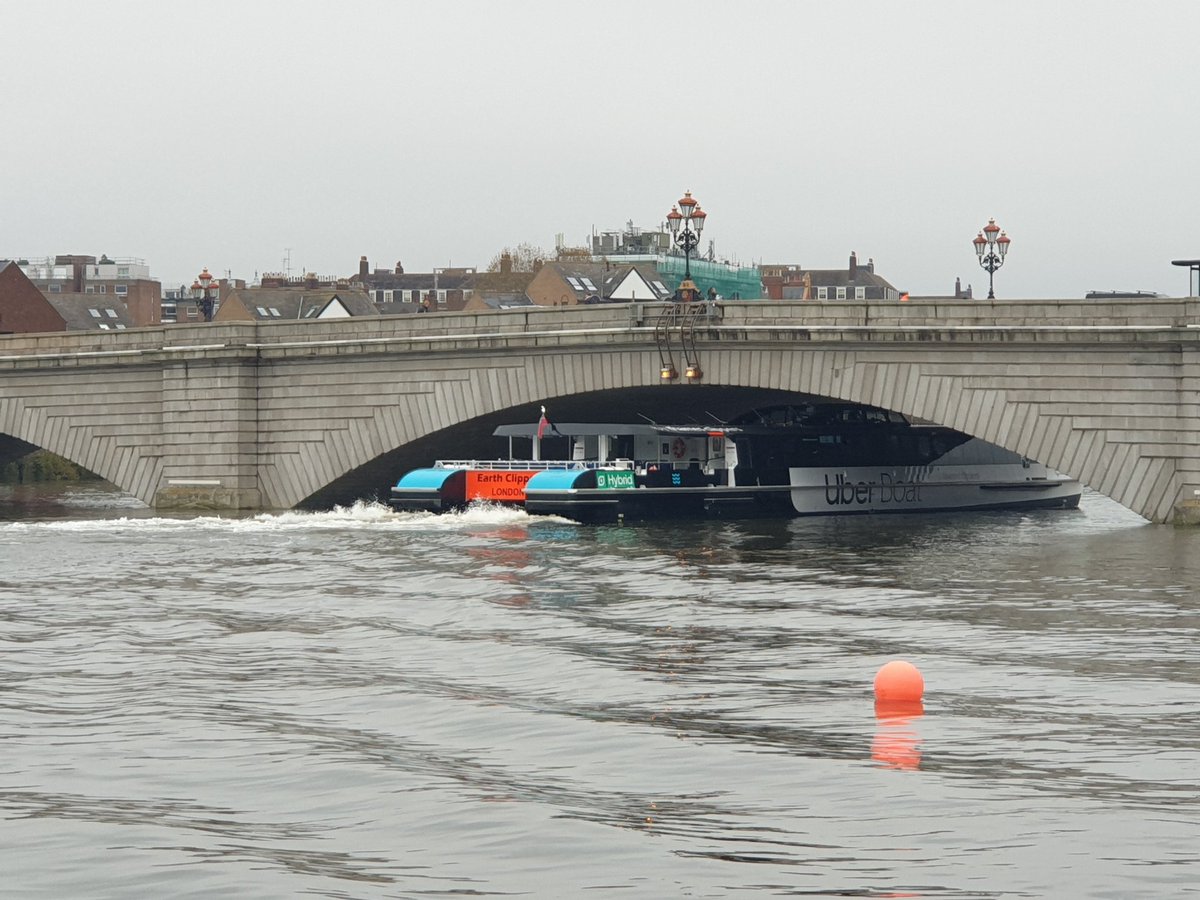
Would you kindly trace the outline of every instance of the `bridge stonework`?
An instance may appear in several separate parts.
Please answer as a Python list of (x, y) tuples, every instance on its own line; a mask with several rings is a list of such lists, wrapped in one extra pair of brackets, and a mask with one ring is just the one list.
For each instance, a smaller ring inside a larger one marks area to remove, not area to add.
[[(353, 470), (418, 439), (489, 414), (555, 397), (659, 384), (660, 357), (655, 335), (656, 306), (626, 305), (293, 323), (238, 323), (175, 326), (108, 333), (0, 337), (0, 434), (59, 453), (160, 508), (277, 509), (293, 507)], [(1062, 470), (1154, 522), (1196, 523), (1200, 515), (1200, 303), (1193, 299), (1094, 304), (1077, 301), (966, 301), (904, 304), (751, 302), (706, 308), (693, 333), (705, 384), (783, 390), (880, 406), (962, 430)], [(673, 345), (676, 366), (683, 369), (677, 339)]]

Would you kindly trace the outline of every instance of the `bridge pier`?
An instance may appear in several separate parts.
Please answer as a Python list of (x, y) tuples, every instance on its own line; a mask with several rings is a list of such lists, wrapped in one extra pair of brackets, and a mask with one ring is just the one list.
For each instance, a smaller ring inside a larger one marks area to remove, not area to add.
[(243, 346), (164, 351), (162, 378), (162, 472), (152, 505), (160, 509), (251, 510), (260, 508), (262, 500), (257, 478), (258, 452), (258, 376), (257, 353)]
[(1178, 526), (1200, 526), (1200, 497), (1192, 497), (1194, 498), (1181, 500), (1174, 508), (1171, 524)]

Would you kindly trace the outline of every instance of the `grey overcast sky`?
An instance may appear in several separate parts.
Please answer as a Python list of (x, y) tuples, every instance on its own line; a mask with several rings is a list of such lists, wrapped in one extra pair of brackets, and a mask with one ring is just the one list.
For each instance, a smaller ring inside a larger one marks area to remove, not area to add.
[(1079, 297), (1089, 290), (1136, 289), (1183, 295), (1189, 278), (1171, 259), (1199, 257), (1200, 1), (996, 0), (658, 2), (541, 0), (337, 0), (163, 2), (159, 0), (1, 0), (0, 109), (3, 113), (0, 257), (80, 253), (143, 257), (165, 286), (191, 281), (202, 266), (243, 278), (282, 269), (288, 247), (292, 272), (350, 275), (364, 253), (374, 267), (484, 266), (505, 245), (582, 245), (592, 231), (655, 227), (687, 188), (709, 214), (705, 233), (720, 258), (843, 268), (852, 249), (902, 290), (948, 294), (957, 275), (987, 296), (970, 241), (992, 215), (1013, 239), (1008, 262), (996, 276), (998, 297)]

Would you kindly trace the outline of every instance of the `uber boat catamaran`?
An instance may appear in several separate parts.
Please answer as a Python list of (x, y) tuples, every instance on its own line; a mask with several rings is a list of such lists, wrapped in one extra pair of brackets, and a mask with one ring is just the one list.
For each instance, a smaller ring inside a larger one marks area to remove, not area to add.
[[(1074, 508), (1082, 493), (1078, 481), (1005, 449), (942, 426), (912, 421), (897, 413), (871, 407), (838, 403), (802, 403), (757, 409), (720, 426), (637, 424), (558, 423), (546, 434), (546, 422), (500, 426), (493, 434), (509, 438), (508, 460), (446, 460), (406, 473), (392, 489), (391, 503), (396, 509), (444, 511), (482, 500), (523, 505), (529, 513), (558, 515), (587, 522), (653, 518), (740, 517), (898, 513), (1017, 508)], [(526, 446), (531, 447), (527, 459), (517, 454)]]

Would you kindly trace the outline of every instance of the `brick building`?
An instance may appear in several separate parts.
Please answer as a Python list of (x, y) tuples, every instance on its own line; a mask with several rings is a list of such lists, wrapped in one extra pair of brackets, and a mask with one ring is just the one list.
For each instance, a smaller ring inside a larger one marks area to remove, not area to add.
[(474, 267), (438, 268), (428, 273), (406, 273), (401, 263), (397, 262), (394, 269), (370, 269), (367, 256), (361, 256), (358, 273), (349, 280), (364, 289), (379, 309), (389, 311), (414, 311), (427, 301), (429, 311), (447, 311), (462, 310), (470, 298), (477, 273)]
[(806, 269), (801, 266), (785, 264), (761, 266), (761, 278), (766, 299), (857, 300), (897, 300), (901, 293), (885, 279), (875, 273), (873, 258), (864, 265), (858, 265), (856, 253), (851, 252), (847, 269)]
[(44, 292), (30, 280), (19, 263), (0, 260), (0, 333), (35, 333), (65, 331), (125, 330), (134, 324), (125, 306), (116, 295), (64, 291)]
[(262, 287), (234, 290), (222, 301), (213, 318), (213, 322), (234, 321), (293, 321), (380, 315), (375, 306), (360, 288), (344, 286), (336, 291), (323, 287), (315, 289), (286, 289)]
[(156, 325), (161, 322), (162, 287), (159, 281), (151, 277), (149, 268), (143, 259), (129, 257), (112, 259), (102, 254), (100, 258), (88, 255), (61, 254), (53, 257), (16, 260), (18, 264), (35, 286), (48, 296), (59, 294), (95, 294), (117, 299), (127, 309), (129, 321), (138, 326)]

